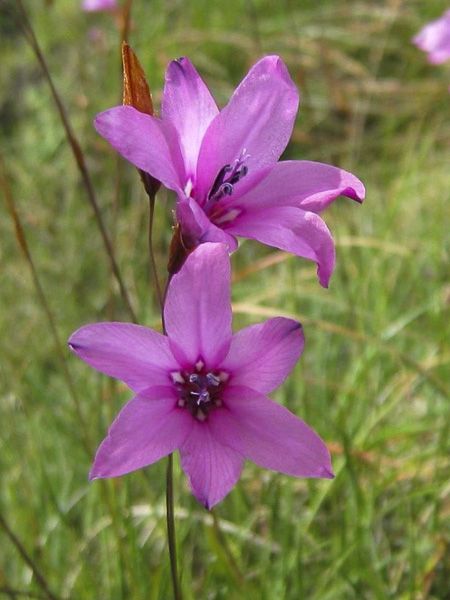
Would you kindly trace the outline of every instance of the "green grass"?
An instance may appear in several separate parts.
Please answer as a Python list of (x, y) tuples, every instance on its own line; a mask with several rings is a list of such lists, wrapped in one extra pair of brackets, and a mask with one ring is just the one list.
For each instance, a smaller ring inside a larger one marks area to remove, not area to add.
[[(247, 241), (233, 258), (236, 328), (278, 314), (294, 315), (304, 323), (307, 345), (299, 366), (274, 397), (311, 424), (330, 445), (337, 477), (332, 481), (300, 481), (247, 464), (240, 483), (218, 507), (221, 536), (213, 526), (211, 517), (190, 494), (177, 462), (175, 477), (179, 561), (185, 599), (415, 600), (449, 598), (450, 479), (449, 446), (449, 313), (448, 252), (450, 103), (448, 66), (431, 67), (409, 40), (425, 21), (438, 16), (446, 7), (445, 2), (333, 2), (248, 0), (173, 2), (135, 0), (130, 40), (145, 67), (158, 105), (166, 61), (182, 54), (192, 57), (222, 105), (256, 57), (273, 52), (281, 54), (302, 91), (302, 105), (292, 142), (285, 156), (330, 162), (353, 171), (367, 184), (367, 201), (362, 207), (342, 198), (324, 216), (337, 241), (338, 263), (329, 291), (319, 288), (312, 265)], [(64, 351), (59, 353), (4, 202), (0, 218), (0, 417), (1, 513), (58, 598), (90, 600), (165, 600), (172, 597), (165, 529), (164, 462), (117, 480), (87, 483), (93, 452), (129, 392)], [(15, 3), (0, 3), (1, 54), (0, 91), (1, 152), (10, 188), (57, 331), (63, 342), (81, 324), (107, 319), (128, 320), (92, 212), (46, 82), (14, 19)], [(124, 278), (141, 324), (158, 325), (157, 301), (149, 283), (146, 242), (147, 203), (134, 168), (120, 161), (90, 126), (95, 112), (119, 103), (121, 85), (117, 30), (108, 15), (84, 15), (76, 1), (27, 2), (27, 6), (52, 74), (81, 143)], [(22, 556), (0, 528), (0, 596), (15, 598), (13, 590), (45, 596)], [(162, 191), (158, 199), (155, 239), (162, 277), (170, 236), (172, 198)], [(85, 422), (82, 426), (62, 363), (68, 367)], [(89, 42), (88, 31), (93, 25), (101, 30), (96, 43)]]

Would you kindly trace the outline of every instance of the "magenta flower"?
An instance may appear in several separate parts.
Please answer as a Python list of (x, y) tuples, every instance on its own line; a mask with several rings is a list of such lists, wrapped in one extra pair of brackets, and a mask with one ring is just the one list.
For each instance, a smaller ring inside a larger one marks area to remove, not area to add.
[(425, 25), (422, 29), (413, 39), (413, 43), (419, 48), (428, 54), (428, 61), (432, 64), (440, 64), (450, 59), (450, 10), (447, 10), (441, 17)]
[(117, 9), (117, 0), (83, 0), (82, 5), (82, 9), (85, 11), (90, 12), (113, 11)]
[(161, 119), (143, 114), (128, 106), (115, 107), (98, 115), (94, 123), (98, 131), (114, 148), (137, 167), (147, 172), (177, 193), (177, 214), (185, 244), (190, 248), (206, 241), (225, 242), (231, 251), (237, 247), (236, 235), (251, 238), (317, 262), (320, 283), (326, 287), (334, 267), (335, 251), (331, 234), (318, 214), (341, 194), (362, 201), (365, 193), (363, 184), (350, 173), (329, 165), (308, 161), (291, 161), (277, 162), (291, 135), (299, 103), (298, 93), (282, 60), (276, 56), (267, 56), (254, 65), (234, 93), (226, 107), (220, 113), (208, 89), (189, 60), (184, 57), (170, 63), (166, 75)]
[(189, 478), (194, 495), (209, 509), (220, 501), (237, 482), (246, 458), (261, 466), (299, 477), (333, 478), (328, 450), (318, 435), (296, 416), (265, 396), (281, 384), (295, 364), (303, 349), (304, 339), (300, 323), (286, 318), (275, 318), (246, 328), (233, 335), (231, 330), (230, 263), (226, 247), (222, 244), (206, 243), (197, 248), (187, 259), (181, 271), (172, 278), (164, 310), (167, 337), (139, 325), (123, 323), (100, 323), (85, 326), (74, 333), (69, 340), (70, 348), (82, 359), (97, 370), (124, 381), (136, 395), (120, 412), (98, 450), (90, 475), (91, 479), (119, 476), (151, 464), (178, 449), (182, 467)]

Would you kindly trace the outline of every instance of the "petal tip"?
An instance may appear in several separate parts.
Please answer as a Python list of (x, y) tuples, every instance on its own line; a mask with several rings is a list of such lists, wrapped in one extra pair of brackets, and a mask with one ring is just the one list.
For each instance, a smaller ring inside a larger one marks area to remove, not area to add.
[(321, 478), (330, 479), (334, 479), (335, 477), (335, 475), (331, 468), (332, 467), (322, 467), (319, 472), (319, 477)]
[(343, 189), (342, 195), (346, 196), (360, 203), (364, 201), (366, 194), (366, 190), (364, 184), (360, 180), (356, 180), (354, 184), (349, 186), (344, 190)]

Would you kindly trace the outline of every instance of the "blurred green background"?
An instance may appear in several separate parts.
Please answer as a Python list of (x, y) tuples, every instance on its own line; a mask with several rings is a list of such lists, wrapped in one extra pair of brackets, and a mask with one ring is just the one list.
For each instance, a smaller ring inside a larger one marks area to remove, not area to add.
[[(320, 160), (351, 170), (367, 184), (367, 201), (362, 207), (342, 197), (323, 216), (337, 239), (337, 267), (328, 291), (319, 287), (314, 265), (246, 240), (233, 258), (236, 328), (278, 314), (294, 315), (304, 323), (307, 345), (299, 366), (274, 397), (304, 419), (329, 443), (337, 476), (333, 481), (297, 480), (247, 464), (240, 483), (216, 509), (218, 526), (190, 494), (176, 459), (176, 516), (182, 586), (186, 599), (346, 600), (351, 599), (449, 599), (450, 475), (449, 450), (449, 283), (448, 276), (450, 173), (450, 64), (432, 67), (410, 41), (424, 23), (445, 11), (445, 1), (227, 0), (133, 0), (129, 40), (145, 68), (158, 108), (165, 66), (174, 56), (189, 55), (222, 106), (253, 62), (268, 52), (282, 55), (303, 96), (294, 135), (284, 157)], [(129, 319), (115, 283), (90, 204), (43, 73), (22, 32), (18, 3), (3, 0), (0, 4), (0, 133), (1, 137), (0, 310), (0, 595), (6, 597), (111, 600), (168, 599), (172, 597), (165, 527), (164, 462), (116, 480), (88, 483), (87, 476), (95, 448), (130, 392), (84, 365), (66, 350), (65, 341), (72, 331), (87, 322)], [(24, 2), (50, 71), (79, 140), (130, 297), (141, 323), (158, 327), (157, 302), (148, 277), (146, 198), (134, 167), (120, 160), (90, 125), (95, 113), (122, 101), (118, 22), (109, 14), (83, 14), (78, 0), (29, 1)], [(162, 278), (171, 234), (173, 197), (161, 190), (157, 203), (155, 245)], [(14, 205), (30, 250), (28, 261), (5, 200)], [(50, 312), (46, 312), (35, 285), (38, 278)], [(56, 347), (51, 322), (63, 343), (62, 352)], [(39, 582), (24, 553), (44, 579)]]

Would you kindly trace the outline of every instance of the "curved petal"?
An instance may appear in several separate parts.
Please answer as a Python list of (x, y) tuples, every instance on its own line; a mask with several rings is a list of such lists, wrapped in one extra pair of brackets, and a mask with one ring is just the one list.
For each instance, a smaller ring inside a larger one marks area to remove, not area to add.
[(332, 478), (333, 476), (329, 452), (321, 438), (305, 423), (285, 408), (248, 387), (230, 387), (225, 390), (223, 397), (224, 405), (219, 418), (210, 421), (212, 433), (218, 441), (232, 448), (260, 466), (298, 477)]
[(190, 61), (185, 56), (171, 62), (167, 68), (165, 82), (161, 113), (163, 120), (169, 120), (173, 125), (179, 134), (180, 144), (186, 168), (187, 177), (195, 178), (198, 156), (202, 140), (207, 129), (212, 120), (219, 112), (216, 104), (207, 87)]
[(316, 262), (318, 266), (317, 272), (321, 285), (327, 288), (335, 263), (335, 251), (333, 239), (324, 221), (317, 214), (293, 207), (282, 206), (277, 208), (265, 208), (241, 213), (229, 226), (227, 231), (232, 234), (258, 240), (263, 243), (292, 253)]
[(116, 477), (146, 466), (155, 462), (182, 446), (185, 440), (189, 435), (193, 420), (188, 411), (176, 407), (176, 401), (173, 388), (165, 387), (156, 387), (148, 390), (128, 402), (120, 412), (109, 429), (107, 436), (98, 448), (90, 474), (89, 479)]
[(180, 449), (181, 465), (189, 480), (194, 496), (209, 510), (225, 497), (237, 482), (240, 476), (244, 461), (243, 456), (231, 448), (221, 444), (211, 432), (209, 422), (199, 423), (193, 421), (192, 431)]
[(275, 389), (283, 382), (295, 365), (303, 350), (304, 344), (304, 336), (300, 323), (291, 319), (278, 317), (245, 328), (233, 335), (229, 352), (221, 366), (223, 370), (232, 374), (232, 385), (242, 385), (256, 390), (262, 393), (269, 393)]
[(185, 198), (178, 201), (176, 207), (177, 221), (181, 224), (182, 235), (188, 248), (194, 247), (205, 242), (213, 242), (226, 244), (230, 253), (237, 249), (238, 245), (236, 238), (218, 227), (213, 223), (209, 219), (203, 210), (193, 198)]
[[(365, 196), (365, 188), (361, 181), (350, 173), (337, 167), (313, 161), (284, 161), (276, 164), (267, 176), (254, 188), (236, 201), (241, 206), (258, 208), (284, 206), (294, 206), (312, 212), (319, 213), (340, 195), (362, 202)], [(236, 202), (231, 196), (228, 206), (231, 209)]]
[(178, 137), (170, 123), (165, 123), (154, 117), (140, 112), (130, 106), (119, 106), (105, 111), (97, 115), (94, 121), (95, 127), (99, 134), (103, 137), (125, 158), (140, 169), (148, 173), (161, 182), (168, 188), (179, 192), (184, 186), (185, 177), (183, 160), (180, 151)]
[(165, 385), (169, 380), (170, 372), (180, 368), (170, 350), (168, 338), (148, 328), (130, 323), (104, 322), (84, 326), (73, 333), (68, 342), (70, 348), (83, 360), (96, 370), (123, 381), (135, 392), (141, 391), (152, 385)]
[(243, 155), (247, 155), (245, 162), (248, 172), (246, 176), (234, 186), (234, 195), (240, 196), (255, 185), (277, 161), (289, 141), (294, 124), (299, 102), (298, 92), (282, 60), (277, 56), (267, 56), (254, 65), (234, 93), (228, 104), (211, 123), (205, 135), (200, 151), (197, 173), (196, 198), (204, 199), (221, 169), (226, 165), (231, 165)]
[(222, 244), (205, 243), (197, 247), (188, 257), (181, 270), (171, 280), (167, 295), (164, 312), (166, 329), (173, 352), (180, 362), (186, 367), (192, 366), (199, 360), (203, 361), (209, 369), (216, 368), (227, 353), (231, 339), (231, 322), (232, 318), (230, 292), (231, 271), (229, 258), (226, 246)]

